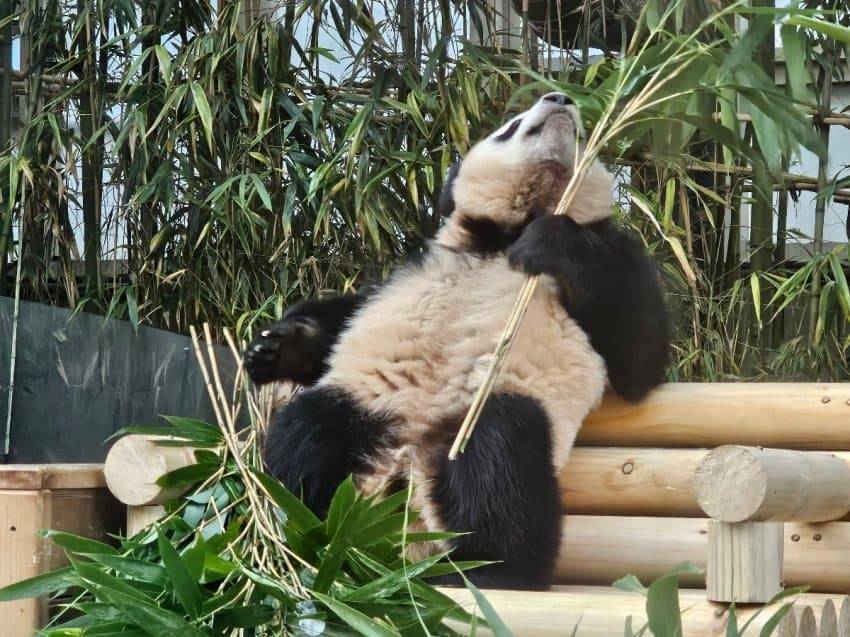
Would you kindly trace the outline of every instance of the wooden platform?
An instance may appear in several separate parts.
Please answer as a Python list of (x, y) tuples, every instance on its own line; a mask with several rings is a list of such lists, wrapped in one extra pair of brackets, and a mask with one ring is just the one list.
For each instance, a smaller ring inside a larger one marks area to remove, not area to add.
[[(518, 637), (569, 636), (577, 624), (580, 636), (621, 637), (628, 616), (636, 631), (645, 621), (644, 597), (611, 589), (612, 581), (631, 573), (647, 584), (687, 560), (705, 568), (710, 560), (709, 520), (698, 503), (693, 478), (710, 449), (723, 445), (755, 445), (806, 452), (793, 457), (800, 465), (816, 458), (815, 449), (833, 452), (837, 457), (818, 460), (825, 471), (844, 470), (841, 460), (850, 464), (850, 384), (668, 384), (655, 392), (637, 407), (610, 396), (587, 420), (569, 464), (560, 477), (564, 505), (563, 544), (556, 571), (559, 585), (547, 592), (487, 591), (487, 596)], [(812, 594), (797, 597), (796, 611), (782, 626), (782, 636), (850, 635), (850, 534), (850, 517), (843, 507), (850, 485), (834, 479), (828, 488), (839, 490), (842, 498), (824, 498), (823, 508), (843, 518), (812, 525), (792, 518), (763, 524), (779, 524), (772, 558), (786, 585), (811, 585)], [(170, 494), (160, 492), (149, 466), (176, 468), (192, 462), (192, 453), (143, 444), (144, 453), (126, 449), (107, 458), (107, 474), (113, 492), (151, 504)], [(685, 636), (723, 635), (728, 617), (728, 604), (708, 601), (705, 576), (682, 577)], [(66, 487), (59, 470), (45, 469), (33, 474), (8, 472), (7, 481), (17, 480), (18, 489), (36, 494)], [(802, 493), (798, 487), (811, 478), (786, 470), (779, 478), (788, 493)], [(88, 476), (87, 488), (98, 489), (103, 485), (100, 474)], [(471, 600), (463, 589), (449, 593), (466, 604)], [(715, 565), (715, 580), (735, 575)], [(755, 555), (754, 561), (735, 561), (748, 569), (766, 557)], [(740, 607), (742, 621), (754, 614), (754, 607)], [(757, 635), (767, 613), (746, 633)], [(148, 510), (130, 507), (135, 520)], [(139, 472), (125, 459), (138, 457)], [(771, 452), (784, 458), (789, 452)], [(116, 465), (109, 471), (110, 457)]]

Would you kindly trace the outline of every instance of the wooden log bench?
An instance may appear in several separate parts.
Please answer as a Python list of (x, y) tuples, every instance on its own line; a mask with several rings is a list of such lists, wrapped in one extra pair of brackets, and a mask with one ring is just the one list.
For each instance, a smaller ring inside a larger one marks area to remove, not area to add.
[[(781, 586), (810, 585), (812, 591), (797, 598), (794, 611), (779, 628), (782, 635), (850, 635), (850, 505), (850, 405), (850, 384), (766, 383), (762, 384), (667, 384), (636, 407), (610, 396), (585, 422), (570, 462), (561, 477), (564, 507), (563, 544), (557, 567), (558, 585), (543, 594), (491, 590), (487, 596), (518, 637), (567, 636), (578, 623), (580, 636), (621, 636), (628, 615), (637, 629), (644, 621), (643, 597), (610, 588), (611, 582), (631, 572), (646, 584), (686, 560), (708, 569), (708, 589), (705, 576), (686, 576), (682, 580), (685, 635), (724, 635), (729, 602), (739, 602), (739, 616), (744, 618)], [(110, 489), (128, 506), (130, 532), (157, 518), (160, 503), (175, 494), (161, 490), (154, 482), (160, 474), (192, 462), (192, 455), (178, 448), (153, 445), (148, 441), (130, 438), (117, 442), (108, 456), (104, 471)], [(767, 612), (746, 633), (757, 635)], [(470, 604), (466, 591), (456, 589), (451, 594)], [(733, 503), (725, 502), (737, 493), (741, 497)]]

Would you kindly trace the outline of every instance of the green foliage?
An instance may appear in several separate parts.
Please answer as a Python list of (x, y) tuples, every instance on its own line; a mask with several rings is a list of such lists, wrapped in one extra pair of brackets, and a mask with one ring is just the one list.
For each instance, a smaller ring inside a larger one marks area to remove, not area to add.
[[(382, 499), (358, 495), (350, 479), (338, 488), (326, 519), (320, 521), (293, 494), (259, 470), (252, 442), (237, 461), (224, 447), (197, 449), (198, 459), (216, 468), (186, 495), (168, 504), (168, 516), (133, 537), (121, 539), (117, 547), (64, 533), (48, 532), (46, 537), (68, 554), (72, 566), (0, 589), (0, 602), (60, 592), (65, 610), (41, 633), (49, 637), (91, 636), (108, 634), (212, 636), (233, 634), (234, 628), (248, 631), (240, 634), (275, 635), (455, 635), (443, 620), (468, 623), (472, 617), (449, 598), (422, 581), (423, 577), (475, 567), (476, 563), (444, 563), (445, 553), (414, 563), (402, 558), (403, 548), (417, 539), (406, 534), (406, 524), (415, 520), (415, 513), (406, 510), (409, 494), (404, 492)], [(207, 444), (212, 426), (174, 418), (170, 433), (184, 445)], [(176, 484), (169, 473), (162, 483)]]
[[(649, 620), (636, 631), (633, 629), (631, 616), (627, 620), (624, 633), (625, 637), (640, 637), (644, 635), (653, 635), (657, 637), (683, 637), (682, 617), (687, 610), (680, 607), (678, 590), (679, 576), (689, 574), (703, 574), (702, 570), (690, 562), (685, 562), (651, 583), (649, 587), (645, 587), (632, 575), (627, 576), (614, 583), (614, 587), (627, 592), (636, 592), (646, 596), (646, 616)], [(773, 607), (781, 602), (806, 591), (803, 586), (786, 590), (778, 594), (763, 607), (755, 611), (744, 624), (739, 626), (739, 619), (734, 603), (729, 608), (726, 619), (725, 637), (742, 637), (754, 622), (758, 620), (768, 607)], [(793, 606), (793, 601), (789, 601), (773, 611), (772, 615), (761, 623), (760, 637), (770, 637), (784, 617), (790, 612)]]
[[(427, 0), (422, 24), (406, 14), (403, 3), (300, 1), (286, 6), (278, 17), (245, 22), (240, 1), (213, 6), (197, 0), (169, 3), (22, 2), (18, 7), (22, 28), (34, 34), (27, 88), (36, 100), (18, 141), (0, 154), (0, 257), (19, 259), (24, 296), (183, 332), (204, 321), (246, 335), (301, 297), (351, 289), (385, 275), (439, 225), (434, 207), (446, 170), (457, 154), (543, 90), (567, 90), (582, 107), (588, 129), (605, 128), (604, 158), (631, 183), (620, 200), (623, 223), (639, 231), (660, 262), (677, 323), (673, 380), (850, 378), (846, 252), (817, 254), (803, 265), (787, 261), (783, 246), (794, 237), (777, 209), (778, 246), (752, 245), (760, 260), (751, 270), (740, 246), (747, 232), (740, 209), (749, 202), (773, 203), (771, 192), (801, 147), (823, 153), (806, 109), (813, 106), (811, 63), (833, 72), (848, 16), (828, 3), (807, 1), (799, 8), (751, 8), (737, 1), (717, 11), (714, 3), (650, 0), (641, 15), (635, 37), (622, 54), (547, 67), (542, 61), (564, 52), (542, 50), (539, 62), (524, 67), (522, 54), (479, 32), (492, 17), (479, 0), (446, 4)], [(786, 52), (788, 84), (782, 88), (754, 59), (778, 26)], [(653, 95), (617, 127), (602, 117), (643, 94)], [(83, 214), (84, 245), (78, 247), (71, 211)], [(820, 195), (828, 200), (848, 180), (835, 176)], [(13, 221), (21, 228), (19, 246), (13, 246), (7, 233)], [(743, 19), (749, 24), (742, 36), (731, 25)], [(77, 111), (92, 114), (71, 125)]]

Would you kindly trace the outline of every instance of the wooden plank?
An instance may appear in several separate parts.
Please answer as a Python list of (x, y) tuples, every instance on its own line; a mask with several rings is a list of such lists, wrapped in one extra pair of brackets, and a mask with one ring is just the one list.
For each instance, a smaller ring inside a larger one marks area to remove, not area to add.
[[(32, 466), (16, 466), (7, 472), (0, 471), (0, 485), (4, 477), (11, 488), (0, 488), (0, 587), (66, 565), (65, 552), (39, 537), (38, 532), (45, 529), (53, 529), (109, 541), (108, 534), (119, 532), (123, 525), (123, 509), (104, 487), (99, 467), (74, 465), (63, 475), (68, 465), (36, 465)], [(14, 637), (28, 636), (45, 624), (48, 610), (45, 599), (30, 599), (14, 602), (0, 603), (0, 633)], [(25, 484), (56, 485), (98, 485), (94, 488), (21, 489)]]
[(708, 520), (708, 553), (706, 574), (707, 598), (711, 601), (745, 603), (766, 603), (782, 591), (783, 550), (784, 540), (782, 522), (742, 522), (732, 523)]
[(678, 447), (690, 448), (737, 444), (797, 449), (850, 450), (850, 383), (671, 383), (661, 387), (640, 404), (632, 405), (613, 396), (607, 396), (601, 407), (588, 417), (578, 436), (578, 443), (591, 446)]
[[(563, 637), (574, 633), (583, 637), (622, 637), (626, 620), (630, 616), (635, 632), (646, 623), (645, 599), (641, 594), (624, 592), (608, 587), (566, 586), (543, 592), (485, 590), (487, 598), (514, 634), (523, 637)], [(729, 615), (727, 606), (707, 601), (703, 590), (681, 590), (680, 597), (684, 634), (688, 637), (719, 637), (724, 636)], [(837, 595), (804, 594), (795, 598), (795, 608), (800, 616), (808, 608), (817, 619), (828, 600), (840, 606), (843, 598)], [(470, 592), (462, 588), (452, 589), (444, 588), (443, 591), (471, 611), (476, 608)], [(758, 636), (761, 629), (779, 606), (774, 606), (761, 613), (744, 634), (748, 637)], [(758, 611), (758, 607), (750, 606), (737, 609), (739, 628)], [(794, 632), (782, 626), (778, 634), (793, 636)], [(795, 614), (788, 614), (787, 622), (797, 622)], [(478, 634), (487, 635), (492, 634), (482, 630)]]
[(103, 465), (95, 463), (85, 463), (71, 464), (16, 464), (0, 465), (0, 489), (94, 489), (107, 487), (103, 472)]
[[(627, 574), (634, 574), (644, 581), (650, 581), (666, 573), (683, 561), (690, 561), (705, 569), (707, 563), (708, 543), (708, 520), (696, 518), (660, 518), (617, 516), (573, 516), (565, 516), (561, 551), (556, 568), (556, 580), (561, 583), (592, 585), (607, 585)], [(786, 586), (809, 585), (814, 592), (850, 593), (850, 522), (831, 522), (820, 524), (788, 523), (784, 525), (784, 567), (783, 578)], [(704, 587), (704, 577), (684, 576), (684, 585)]]
[[(0, 490), (0, 587), (40, 574), (44, 565), (43, 541), (36, 533), (50, 524), (48, 495), (40, 491), (10, 490)], [(44, 599), (28, 599), (0, 603), (0, 624), (3, 634), (12, 637), (23, 637), (31, 635), (45, 623), (47, 615), (47, 606)]]

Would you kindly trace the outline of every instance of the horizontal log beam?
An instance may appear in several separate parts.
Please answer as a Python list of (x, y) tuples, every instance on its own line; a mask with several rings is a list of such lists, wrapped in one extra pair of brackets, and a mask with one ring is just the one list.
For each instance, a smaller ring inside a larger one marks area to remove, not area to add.
[(676, 447), (685, 448), (714, 447), (726, 444), (736, 444), (796, 449), (850, 451), (850, 383), (670, 383), (659, 388), (640, 404), (634, 405), (609, 395), (599, 409), (589, 415), (578, 436), (578, 444), (590, 446), (617, 447)]
[(623, 515), (689, 517), (700, 517), (704, 515), (697, 502), (692, 487), (694, 471), (707, 452), (701, 449), (671, 449), (600, 447), (581, 447), (573, 450), (569, 461), (559, 478), (565, 512), (573, 514), (598, 515)]
[(850, 510), (850, 469), (844, 459), (836, 455), (823, 452), (770, 449), (725, 444), (706, 454), (695, 471), (693, 486), (699, 505), (706, 514), (717, 520), (730, 523), (749, 521), (774, 521), (823, 522), (843, 518)]
[[(692, 486), (694, 472), (708, 451), (700, 449), (616, 448), (581, 447), (574, 449), (569, 462), (559, 478), (565, 512), (571, 514), (594, 515), (624, 515), (678, 517), (700, 517), (704, 515), (697, 502)], [(127, 453), (109, 452), (106, 467), (116, 496), (126, 504), (148, 504), (162, 502), (175, 492), (162, 489), (155, 484), (157, 476), (149, 474), (150, 467), (162, 466), (161, 450), (172, 454), (172, 469), (177, 467), (173, 462), (173, 449), (128, 440), (121, 444), (136, 447), (137, 452), (130, 455), (139, 459), (140, 463), (123, 461)], [(187, 464), (194, 461), (192, 454), (181, 451), (176, 457)], [(850, 452), (838, 452), (839, 456), (850, 463)]]
[[(512, 632), (523, 637), (561, 637), (572, 634), (575, 628), (581, 637), (623, 637), (626, 620), (630, 616), (635, 632), (647, 622), (644, 597), (638, 593), (623, 592), (609, 587), (565, 586), (542, 592), (485, 590), (486, 597)], [(683, 634), (689, 637), (720, 637), (724, 635), (730, 612), (726, 605), (708, 602), (702, 590), (681, 590), (679, 597), (682, 610)], [(796, 627), (802, 614), (811, 612), (819, 625), (825, 607), (829, 602), (837, 608), (846, 600), (843, 596), (835, 595), (804, 594), (787, 601), (794, 601), (794, 612), (784, 621)], [(443, 588), (444, 592), (471, 611), (475, 609), (474, 600), (468, 590)], [(744, 635), (755, 637), (779, 606), (769, 607), (756, 618)], [(758, 606), (738, 607), (736, 614), (740, 629), (758, 610)], [(797, 634), (796, 630), (789, 632), (786, 624), (775, 635)], [(484, 630), (478, 631), (481, 636), (492, 634)]]
[[(627, 574), (633, 574), (643, 581), (650, 581), (668, 572), (683, 561), (693, 562), (704, 569), (707, 561), (708, 541), (708, 519), (692, 518), (664, 518), (574, 515), (564, 517), (561, 552), (556, 568), (556, 580), (562, 583), (590, 585), (607, 585)], [(812, 591), (850, 593), (850, 522), (830, 522), (821, 524), (789, 523), (784, 525), (784, 563), (783, 578), (786, 586), (809, 585)], [(704, 587), (704, 577), (684, 576), (685, 585)]]

